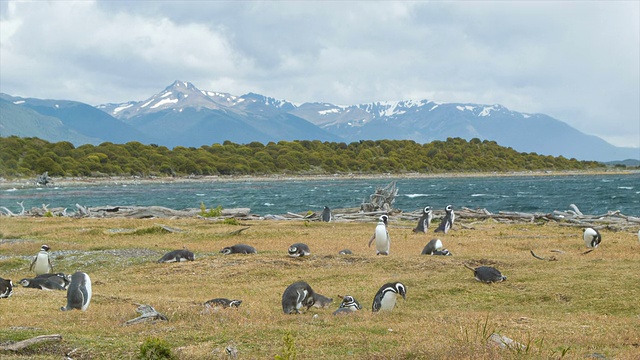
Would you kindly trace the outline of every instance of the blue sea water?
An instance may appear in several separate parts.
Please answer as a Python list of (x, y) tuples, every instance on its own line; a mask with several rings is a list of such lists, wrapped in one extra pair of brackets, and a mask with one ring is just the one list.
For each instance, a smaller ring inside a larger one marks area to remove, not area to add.
[(252, 214), (265, 215), (292, 212), (321, 211), (325, 205), (333, 209), (359, 207), (379, 187), (384, 187), (393, 180), (397, 181), (398, 194), (394, 207), (407, 212), (418, 210), (428, 205), (436, 209), (442, 209), (450, 203), (456, 208), (485, 208), (491, 212), (508, 211), (549, 213), (555, 210), (568, 210), (570, 204), (575, 204), (585, 214), (604, 214), (610, 211), (620, 210), (625, 215), (640, 216), (640, 173), (627, 174), (540, 176), (452, 177), (360, 179), (280, 180), (273, 181), (249, 179), (233, 181), (190, 182), (184, 183), (157, 183), (57, 186), (42, 188), (33, 187), (0, 189), (0, 205), (17, 212), (21, 209), (17, 203), (24, 201), (25, 208), (38, 207), (48, 203), (49, 208), (61, 207), (75, 210), (75, 203), (91, 207), (108, 206), (148, 206), (157, 205), (175, 209), (198, 208), (202, 202), (209, 209), (219, 205), (225, 208), (249, 207)]

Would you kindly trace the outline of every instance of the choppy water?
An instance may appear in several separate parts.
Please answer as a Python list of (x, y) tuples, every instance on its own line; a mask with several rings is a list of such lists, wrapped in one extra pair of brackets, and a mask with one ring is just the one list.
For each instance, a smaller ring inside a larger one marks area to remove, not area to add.
[(220, 205), (224, 208), (249, 207), (252, 213), (261, 215), (291, 212), (320, 211), (325, 205), (334, 208), (346, 208), (357, 207), (373, 193), (377, 187), (384, 187), (392, 180), (397, 180), (399, 194), (393, 207), (406, 211), (415, 211), (427, 205), (440, 210), (450, 203), (455, 207), (484, 208), (492, 212), (505, 211), (536, 212), (548, 213), (557, 210), (567, 210), (573, 202), (584, 214), (601, 214), (611, 211), (619, 210), (626, 215), (640, 216), (640, 174), (616, 175), (521, 176), (513, 177), (413, 178), (298, 180), (284, 181), (244, 180), (229, 182), (161, 183), (94, 185), (81, 185), (41, 188), (17, 188), (0, 190), (0, 204), (16, 212), (21, 208), (15, 203), (23, 201), (27, 209), (48, 204), (50, 208), (61, 207), (75, 210), (75, 203), (91, 207), (111, 205), (116, 206), (146, 206), (157, 205), (176, 209), (199, 208), (202, 201), (209, 209)]

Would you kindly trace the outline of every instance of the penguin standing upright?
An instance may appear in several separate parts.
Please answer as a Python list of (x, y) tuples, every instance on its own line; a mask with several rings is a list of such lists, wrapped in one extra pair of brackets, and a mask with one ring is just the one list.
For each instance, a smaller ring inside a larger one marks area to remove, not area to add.
[(585, 245), (589, 248), (597, 248), (602, 240), (601, 235), (596, 229), (592, 228), (585, 228), (583, 234), (583, 239), (585, 243)]
[(423, 232), (421, 233), (426, 233), (431, 222), (433, 216), (431, 208), (428, 206), (424, 208), (421, 216), (416, 227), (413, 230), (413, 232), (418, 233)]
[(397, 295), (402, 296), (406, 301), (406, 287), (402, 283), (398, 282), (385, 283), (380, 289), (379, 289), (374, 298), (372, 306), (372, 311), (377, 312), (381, 310), (390, 311), (395, 307)]
[(377, 255), (389, 255), (390, 245), (390, 237), (387, 229), (388, 219), (388, 215), (383, 215), (378, 219), (380, 220), (377, 224), (375, 231), (368, 244), (369, 248), (375, 239), (376, 245)]
[(325, 222), (330, 222), (332, 219), (332, 215), (331, 211), (329, 207), (325, 206), (322, 213), (321, 218), (322, 221)]
[(51, 260), (49, 254), (50, 247), (44, 243), (41, 248), (38, 254), (34, 258), (32, 262), (30, 267), (30, 271), (34, 271), (36, 275), (39, 275), (49, 273), (53, 271), (53, 266), (52, 268)]
[(445, 216), (443, 217), (441, 222), (439, 226), (435, 231), (436, 232), (444, 232), (446, 235), (448, 232), (453, 226), (455, 219), (455, 214), (453, 210), (452, 205), (447, 205), (445, 209)]
[(67, 305), (60, 308), (62, 311), (66, 311), (76, 309), (83, 311), (86, 311), (89, 306), (92, 295), (92, 290), (90, 277), (85, 272), (76, 272), (71, 277), (71, 282), (67, 290)]

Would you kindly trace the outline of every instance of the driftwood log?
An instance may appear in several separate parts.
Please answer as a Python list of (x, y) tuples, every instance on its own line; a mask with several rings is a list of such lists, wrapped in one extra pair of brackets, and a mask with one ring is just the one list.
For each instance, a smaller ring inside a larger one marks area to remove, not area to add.
[(396, 185), (396, 181), (393, 181), (383, 188), (377, 187), (374, 193), (370, 195), (369, 202), (363, 202), (360, 207), (361, 211), (366, 212), (374, 212), (378, 211), (389, 212), (393, 209), (393, 204), (398, 193), (398, 189)]
[(24, 340), (7, 345), (0, 346), (0, 351), (19, 351), (29, 346), (43, 342), (62, 341), (62, 336), (58, 334), (54, 334), (52, 335), (42, 335), (32, 338)]

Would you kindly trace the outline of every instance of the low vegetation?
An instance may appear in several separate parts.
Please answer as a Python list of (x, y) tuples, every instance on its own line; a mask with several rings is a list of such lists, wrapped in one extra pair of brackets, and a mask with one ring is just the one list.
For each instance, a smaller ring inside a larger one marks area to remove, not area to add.
[(264, 144), (257, 142), (242, 145), (227, 141), (222, 144), (205, 145), (198, 148), (187, 148), (179, 146), (172, 149), (162, 146), (142, 144), (138, 142), (123, 144), (103, 143), (97, 146), (89, 145), (76, 146), (66, 141), (54, 143), (35, 138), (12, 137), (0, 137), (0, 176), (18, 178), (30, 177), (46, 172), (51, 176), (161, 176), (304, 174), (316, 175), (340, 173), (368, 174), (397, 173), (486, 172), (557, 170), (585, 170), (603, 167), (602, 163), (519, 152), (499, 145), (493, 141), (469, 140), (455, 138), (423, 144), (408, 140), (387, 140), (354, 142), (349, 144), (317, 141), (286, 141)]
[[(448, 234), (438, 236), (454, 256), (420, 256), (421, 250), (434, 234), (413, 234), (414, 224), (392, 218), (389, 231), (392, 239), (391, 256), (375, 256), (375, 249), (366, 246), (376, 223), (362, 222), (249, 221), (236, 225), (204, 219), (162, 219), (161, 223), (185, 232), (146, 231), (157, 227), (158, 220), (45, 218), (3, 217), (0, 223), (0, 276), (15, 281), (33, 275), (28, 271), (31, 258), (44, 242), (52, 248), (54, 270), (69, 273), (79, 270), (89, 273), (93, 283), (93, 297), (88, 311), (58, 311), (67, 299), (64, 291), (43, 291), (16, 286), (12, 297), (0, 300), (0, 345), (48, 334), (62, 334), (62, 341), (36, 345), (17, 352), (0, 352), (2, 359), (60, 359), (70, 352), (73, 359), (132, 359), (139, 358), (226, 359), (232, 352), (242, 359), (581, 359), (585, 358), (636, 359), (640, 352), (639, 299), (640, 293), (640, 244), (635, 233), (602, 230), (603, 241), (600, 247), (586, 255), (580, 229), (556, 223), (503, 224), (490, 220), (458, 225)], [(307, 281), (317, 292), (335, 299), (330, 309), (313, 308), (300, 315), (283, 315), (280, 302), (285, 287), (300, 279)], [(372, 298), (383, 282), (402, 281), (407, 287), (407, 300), (400, 299), (393, 312), (371, 313)], [(463, 264), (496, 266), (509, 280), (491, 286), (477, 282)], [(149, 304), (169, 320), (125, 326), (126, 321), (137, 317), (137, 304)], [(156, 262), (165, 252), (185, 247), (197, 254), (194, 262), (160, 264)], [(363, 306), (362, 310), (347, 316), (332, 316), (340, 301), (338, 295), (353, 295)], [(256, 255), (221, 255), (220, 248), (237, 243), (246, 243), (259, 249)], [(218, 297), (244, 300), (239, 308), (205, 309), (203, 302)], [(313, 254), (307, 258), (288, 258), (285, 250), (294, 242), (307, 242)], [(494, 333), (514, 340), (518, 344), (501, 349), (489, 340)], [(558, 261), (541, 261), (530, 256), (529, 249), (548, 257), (554, 255)], [(249, 228), (238, 235), (227, 236), (240, 226)], [(354, 255), (337, 255), (343, 248), (350, 248)]]

